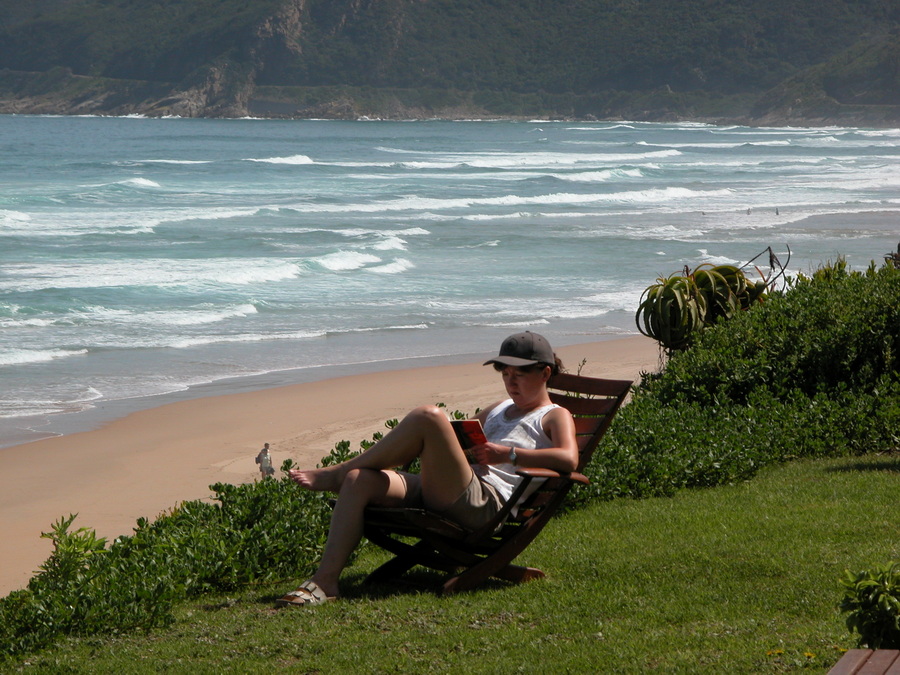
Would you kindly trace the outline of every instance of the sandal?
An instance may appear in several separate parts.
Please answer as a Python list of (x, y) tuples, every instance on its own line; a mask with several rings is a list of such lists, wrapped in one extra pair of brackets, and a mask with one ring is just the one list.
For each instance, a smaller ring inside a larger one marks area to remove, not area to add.
[(303, 606), (311, 606), (324, 604), (336, 600), (338, 596), (327, 596), (323, 590), (312, 580), (307, 580), (297, 589), (276, 600), (276, 607)]

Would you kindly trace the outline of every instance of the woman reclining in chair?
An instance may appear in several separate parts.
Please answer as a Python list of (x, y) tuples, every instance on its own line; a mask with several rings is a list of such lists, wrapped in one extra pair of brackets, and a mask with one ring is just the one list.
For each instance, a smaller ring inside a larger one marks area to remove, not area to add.
[[(470, 464), (445, 413), (436, 406), (423, 406), (412, 411), (393, 429), (368, 450), (338, 465), (311, 470), (292, 470), (289, 477), (306, 489), (339, 493), (322, 559), (312, 578), (277, 601), (278, 606), (317, 605), (336, 598), (339, 592), (338, 578), (362, 536), (365, 507), (372, 505), (389, 507), (420, 506), (439, 513), (472, 531), (491, 521), (522, 479), (515, 474), (516, 466), (545, 468), (565, 472), (575, 471), (579, 459), (574, 422), (568, 411), (551, 403), (546, 382), (562, 366), (545, 338), (527, 331), (504, 339), (498, 356), (485, 362), (501, 373), (508, 398), (478, 413), (488, 441), (469, 450), (476, 463)], [(417, 475), (392, 471), (418, 457), (422, 471)]]

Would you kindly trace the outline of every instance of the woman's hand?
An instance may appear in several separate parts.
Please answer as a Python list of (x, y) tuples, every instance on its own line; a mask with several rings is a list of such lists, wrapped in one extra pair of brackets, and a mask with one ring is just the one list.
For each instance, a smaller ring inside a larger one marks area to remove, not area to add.
[(475, 461), (475, 463), (483, 465), (508, 463), (511, 447), (508, 445), (501, 445), (490, 442), (474, 446), (468, 451)]

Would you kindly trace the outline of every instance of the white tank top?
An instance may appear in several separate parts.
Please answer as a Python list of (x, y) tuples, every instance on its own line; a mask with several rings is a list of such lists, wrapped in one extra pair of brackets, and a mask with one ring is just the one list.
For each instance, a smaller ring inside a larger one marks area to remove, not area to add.
[[(552, 404), (534, 410), (521, 417), (508, 418), (506, 414), (513, 404), (512, 400), (508, 399), (495, 407), (488, 415), (483, 426), (485, 435), (489, 441), (498, 444), (532, 449), (553, 447), (553, 442), (543, 429), (542, 422), (544, 416), (559, 405)], [(516, 467), (509, 463), (495, 465), (473, 465), (474, 472), (481, 480), (495, 488), (505, 503), (511, 497), (514, 490), (523, 479), (515, 473)], [(521, 501), (531, 494), (544, 479), (533, 479)], [(517, 511), (514, 507), (513, 514)]]

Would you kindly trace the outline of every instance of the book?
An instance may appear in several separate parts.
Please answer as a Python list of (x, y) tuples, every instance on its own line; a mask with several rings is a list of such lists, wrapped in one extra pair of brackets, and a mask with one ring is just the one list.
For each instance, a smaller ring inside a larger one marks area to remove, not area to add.
[(479, 419), (467, 419), (465, 420), (451, 420), (451, 424), (458, 440), (467, 457), (470, 461), (474, 461), (468, 450), (473, 447), (488, 442)]

